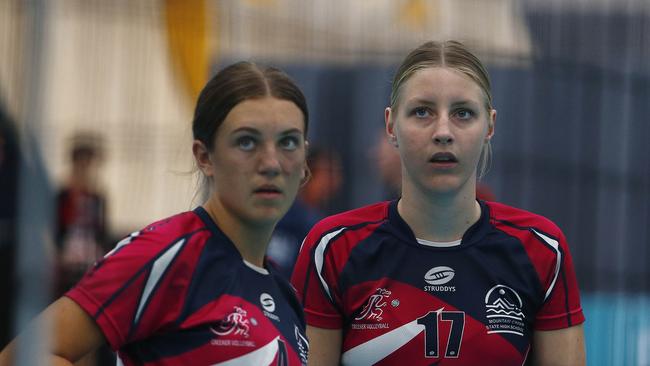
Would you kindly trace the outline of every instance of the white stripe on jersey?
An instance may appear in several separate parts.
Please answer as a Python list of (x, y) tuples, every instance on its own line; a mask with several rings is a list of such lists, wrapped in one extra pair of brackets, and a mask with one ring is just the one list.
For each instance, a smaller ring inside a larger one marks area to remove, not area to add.
[(343, 353), (342, 358), (342, 365), (371, 365), (378, 362), (394, 352), (413, 339), (420, 333), (425, 330), (425, 326), (417, 323), (417, 319), (400, 327), (357, 346)]
[(110, 256), (124, 246), (131, 243), (133, 239), (137, 237), (140, 233), (140, 231), (137, 231), (132, 233), (128, 236), (119, 242), (117, 244), (113, 249), (106, 254), (105, 253), (104, 258), (106, 258)]
[(562, 261), (562, 257), (561, 253), (559, 249), (559, 245), (558, 241), (547, 236), (531, 228), (534, 233), (548, 244), (555, 250), (556, 254), (556, 266), (554, 276), (552, 281), (549, 287), (546, 292), (544, 300), (546, 300), (550, 295), (554, 287), (560, 271)]
[(137, 323), (139, 320), (145, 305), (153, 290), (156, 285), (169, 266), (184, 243), (187, 239), (181, 239), (170, 247), (166, 252), (155, 261), (146, 283), (140, 299), (134, 322)]
[(315, 250), (314, 257), (317, 273), (322, 284), (326, 292), (328, 297), (333, 301), (329, 288), (326, 282), (323, 277), (322, 273), (324, 261), (324, 253), (331, 239), (337, 235), (346, 228), (345, 227), (338, 230), (328, 234), (323, 237), (317, 246)]
[(279, 336), (276, 336), (274, 339), (262, 347), (239, 357), (219, 363), (210, 366), (239, 366), (262, 365), (270, 365), (274, 359), (278, 350), (278, 344)]

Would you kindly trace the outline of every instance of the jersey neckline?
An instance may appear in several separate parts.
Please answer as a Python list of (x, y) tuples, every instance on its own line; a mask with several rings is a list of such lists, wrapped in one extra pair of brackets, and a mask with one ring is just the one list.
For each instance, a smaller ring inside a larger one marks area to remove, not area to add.
[(444, 242), (432, 241), (424, 239), (416, 238), (416, 240), (418, 244), (430, 247), (446, 248), (453, 247), (460, 245), (462, 241), (461, 239), (456, 240), (447, 242)]
[(444, 251), (455, 250), (461, 250), (478, 242), (490, 231), (490, 214), (488, 205), (484, 201), (477, 199), (481, 209), (481, 216), (474, 224), (470, 226), (464, 234), (459, 245), (441, 247), (424, 245), (420, 244), (414, 234), (410, 227), (404, 220), (399, 213), (397, 209), (399, 198), (389, 202), (388, 209), (388, 222), (394, 234), (404, 241), (414, 246), (428, 250)]
[(227, 247), (239, 258), (246, 267), (255, 272), (262, 275), (269, 275), (271, 271), (267, 267), (266, 256), (264, 260), (264, 267), (260, 267), (249, 262), (244, 259), (239, 251), (230, 239), (218, 226), (207, 212), (202, 206), (197, 206), (193, 211), (201, 220), (206, 226), (209, 231), (222, 242), (226, 243)]

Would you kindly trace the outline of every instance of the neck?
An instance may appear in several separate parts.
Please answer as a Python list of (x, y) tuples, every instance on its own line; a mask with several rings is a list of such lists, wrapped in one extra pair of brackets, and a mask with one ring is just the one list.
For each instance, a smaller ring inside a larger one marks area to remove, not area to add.
[(248, 222), (238, 217), (228, 210), (213, 196), (203, 206), (204, 208), (220, 229), (233, 243), (243, 259), (259, 267), (263, 267), (266, 250), (274, 228), (274, 224), (264, 224)]
[(447, 242), (461, 239), (466, 231), (480, 218), (481, 212), (480, 206), (476, 200), (475, 185), (468, 184), (469, 188), (463, 188), (459, 192), (447, 193), (424, 193), (414, 189), (403, 189), (403, 195), (398, 204), (398, 211), (402, 217), (411, 228), (417, 238), (438, 242)]

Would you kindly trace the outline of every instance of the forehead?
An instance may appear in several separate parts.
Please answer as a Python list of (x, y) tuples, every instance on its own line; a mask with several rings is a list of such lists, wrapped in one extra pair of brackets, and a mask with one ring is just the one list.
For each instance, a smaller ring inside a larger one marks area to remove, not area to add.
[(302, 112), (295, 103), (289, 101), (268, 96), (260, 98), (244, 100), (232, 108), (224, 120), (220, 130), (226, 132), (242, 128), (250, 128), (262, 131), (284, 131), (288, 129), (297, 129), (304, 132), (305, 126), (304, 117)]
[(468, 76), (457, 70), (445, 67), (428, 67), (417, 71), (406, 81), (402, 89), (402, 100), (406, 101), (414, 99), (437, 99), (441, 98), (473, 101), (479, 103), (484, 100), (485, 96), (480, 86)]

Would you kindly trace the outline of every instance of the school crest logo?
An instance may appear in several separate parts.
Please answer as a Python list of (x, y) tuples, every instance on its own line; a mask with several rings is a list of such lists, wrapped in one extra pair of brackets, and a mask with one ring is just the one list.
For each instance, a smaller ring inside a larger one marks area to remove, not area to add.
[(486, 315), (488, 321), (487, 330), (487, 334), (498, 333), (509, 333), (523, 336), (525, 331), (525, 315), (522, 311), (523, 303), (520, 297), (516, 291), (509, 287), (504, 285), (496, 285), (487, 292), (485, 297)]

